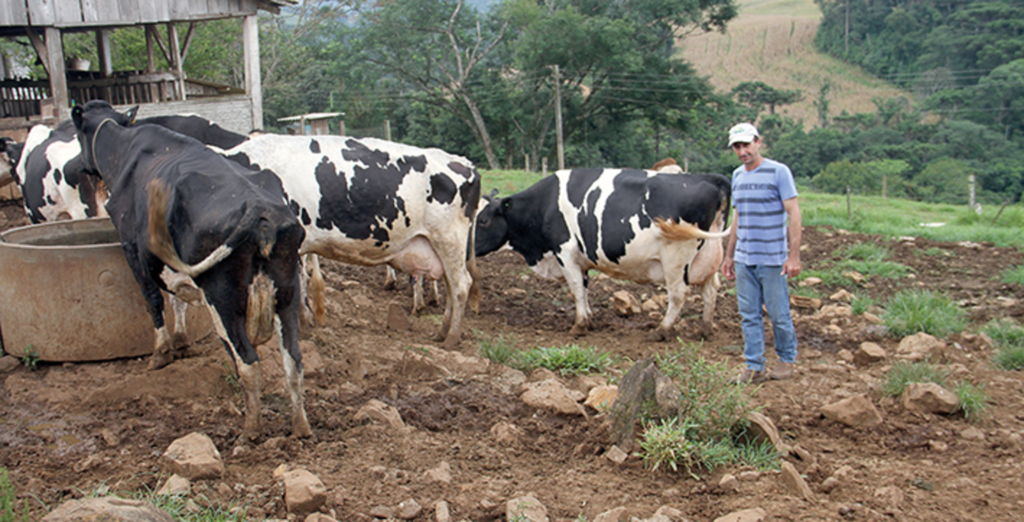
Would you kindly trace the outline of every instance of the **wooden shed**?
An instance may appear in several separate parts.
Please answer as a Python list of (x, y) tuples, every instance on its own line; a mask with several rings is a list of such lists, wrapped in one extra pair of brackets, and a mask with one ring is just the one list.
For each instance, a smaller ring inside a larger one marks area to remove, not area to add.
[[(153, 116), (178, 113), (195, 113), (212, 120), (233, 131), (246, 133), (263, 127), (257, 12), (260, 8), (276, 14), (282, 6), (295, 4), (297, 0), (1, 0), (0, 5), (0, 38), (27, 37), (47, 72), (48, 80), (0, 79), (0, 133), (16, 138), (35, 123), (53, 124), (70, 117), (71, 100), (81, 103), (95, 99), (104, 99), (116, 106), (141, 105), (140, 116)], [(231, 88), (186, 78), (183, 68), (196, 24), (224, 18), (242, 18), (245, 88)], [(148, 56), (148, 68), (141, 71), (113, 71), (109, 33), (112, 29), (138, 26), (144, 29)], [(68, 32), (93, 32), (97, 41), (96, 71), (83, 71), (90, 65), (66, 58), (61, 37)], [(155, 64), (156, 52), (161, 52), (170, 68), (159, 71)], [(188, 24), (188, 31), (183, 37), (175, 24)]]

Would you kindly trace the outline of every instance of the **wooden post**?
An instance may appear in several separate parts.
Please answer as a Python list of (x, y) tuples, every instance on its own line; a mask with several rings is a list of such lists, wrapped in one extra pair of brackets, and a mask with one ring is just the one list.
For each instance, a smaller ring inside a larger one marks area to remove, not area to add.
[(339, 122), (339, 132), (341, 136), (345, 136), (346, 132), (345, 123), (343, 119), (342, 118)]
[[(555, 90), (556, 96), (555, 116), (556, 132), (556, 142), (558, 165), (560, 170), (565, 168), (564, 155), (563, 133), (562, 124), (562, 114), (560, 94), (560, 73), (558, 65), (554, 65)], [(544, 171), (546, 175), (546, 167)]]
[(96, 32), (98, 62), (98, 69), (103, 77), (107, 77), (111, 76), (113, 71), (110, 41), (110, 30), (105, 29), (101, 29)]
[(58, 121), (63, 121), (70, 118), (70, 102), (60, 29), (53, 27), (46, 27), (45, 34), (46, 58), (52, 95), (54, 99)]
[(385, 140), (390, 141), (392, 140), (391, 135), (391, 130), (390, 121), (391, 120), (387, 119), (384, 122), (384, 128)]
[[(154, 48), (154, 38), (156, 27), (154, 24), (147, 24), (144, 31), (146, 40), (147, 60), (147, 72), (150, 73), (156, 72)], [(149, 83), (149, 102), (153, 103), (161, 101), (159, 88), (156, 83)]]
[(168, 22), (168, 43), (171, 53), (172, 65), (177, 76), (176, 86), (178, 93), (178, 98), (181, 102), (186, 100), (185, 83), (185, 76), (183, 70), (182, 58), (178, 34), (175, 24)]
[(969, 174), (969, 207), (971, 210), (975, 210), (976, 192), (976, 176), (973, 174)]
[[(250, 15), (243, 18), (243, 46), (246, 93), (250, 96), (252, 105), (252, 124), (254, 130), (263, 130), (262, 94), (261, 87), (261, 73), (259, 67), (259, 48), (257, 15)], [(344, 126), (342, 122), (342, 134), (344, 134)]]
[(530, 158), (529, 153), (525, 153), (524, 156), (524, 170), (529, 171), (530, 171)]
[(540, 159), (542, 159), (542, 176), (546, 176), (548, 172), (548, 160), (547, 156), (544, 156)]
[(847, 185), (846, 188), (847, 215), (848, 222), (852, 220), (851, 196), (851, 189), (849, 185)]

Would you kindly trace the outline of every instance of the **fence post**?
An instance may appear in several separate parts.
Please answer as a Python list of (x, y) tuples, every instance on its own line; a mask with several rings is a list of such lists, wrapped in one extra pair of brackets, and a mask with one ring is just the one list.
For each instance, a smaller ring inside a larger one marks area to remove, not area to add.
[(969, 208), (973, 210), (975, 209), (976, 194), (975, 189), (976, 176), (973, 174), (969, 174)]
[(852, 220), (851, 199), (851, 189), (849, 185), (847, 185), (846, 188), (847, 215), (847, 220), (850, 221)]
[(392, 140), (391, 135), (391, 131), (390, 120), (385, 118), (384, 122), (384, 126), (385, 140), (390, 141)]

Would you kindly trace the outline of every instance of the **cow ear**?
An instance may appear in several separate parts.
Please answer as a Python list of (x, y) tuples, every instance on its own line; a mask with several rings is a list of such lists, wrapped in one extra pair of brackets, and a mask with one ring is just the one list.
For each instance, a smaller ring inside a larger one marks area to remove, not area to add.
[(136, 121), (137, 114), (140, 106), (136, 105), (126, 111), (125, 116), (128, 121), (128, 126), (134, 125)]
[(76, 105), (72, 108), (72, 112), (71, 114), (74, 125), (76, 129), (81, 130), (82, 128), (82, 110), (80, 106)]

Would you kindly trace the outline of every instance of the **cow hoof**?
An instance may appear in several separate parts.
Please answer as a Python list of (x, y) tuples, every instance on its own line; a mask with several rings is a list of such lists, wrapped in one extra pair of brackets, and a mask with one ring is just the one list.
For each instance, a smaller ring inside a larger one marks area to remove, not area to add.
[(189, 344), (187, 336), (184, 332), (175, 332), (172, 336), (171, 343), (176, 351), (183, 351)]
[(587, 328), (584, 326), (576, 325), (570, 330), (570, 335), (577, 337), (581, 337), (587, 334)]
[(701, 335), (702, 339), (709, 340), (714, 338), (714, 331), (713, 327), (709, 326), (703, 326), (701, 329)]
[(148, 367), (148, 371), (154, 371), (162, 368), (170, 364), (174, 361), (174, 356), (172, 352), (159, 352), (153, 354), (150, 359)]
[(292, 435), (297, 438), (308, 438), (312, 437), (312, 431), (307, 419), (305, 418), (293, 420)]
[(442, 343), (442, 349), (450, 351), (459, 349), (460, 339), (454, 336), (451, 336)]
[(645, 340), (649, 342), (663, 342), (669, 340), (672, 336), (672, 332), (665, 330), (659, 329), (650, 332), (646, 335)]

